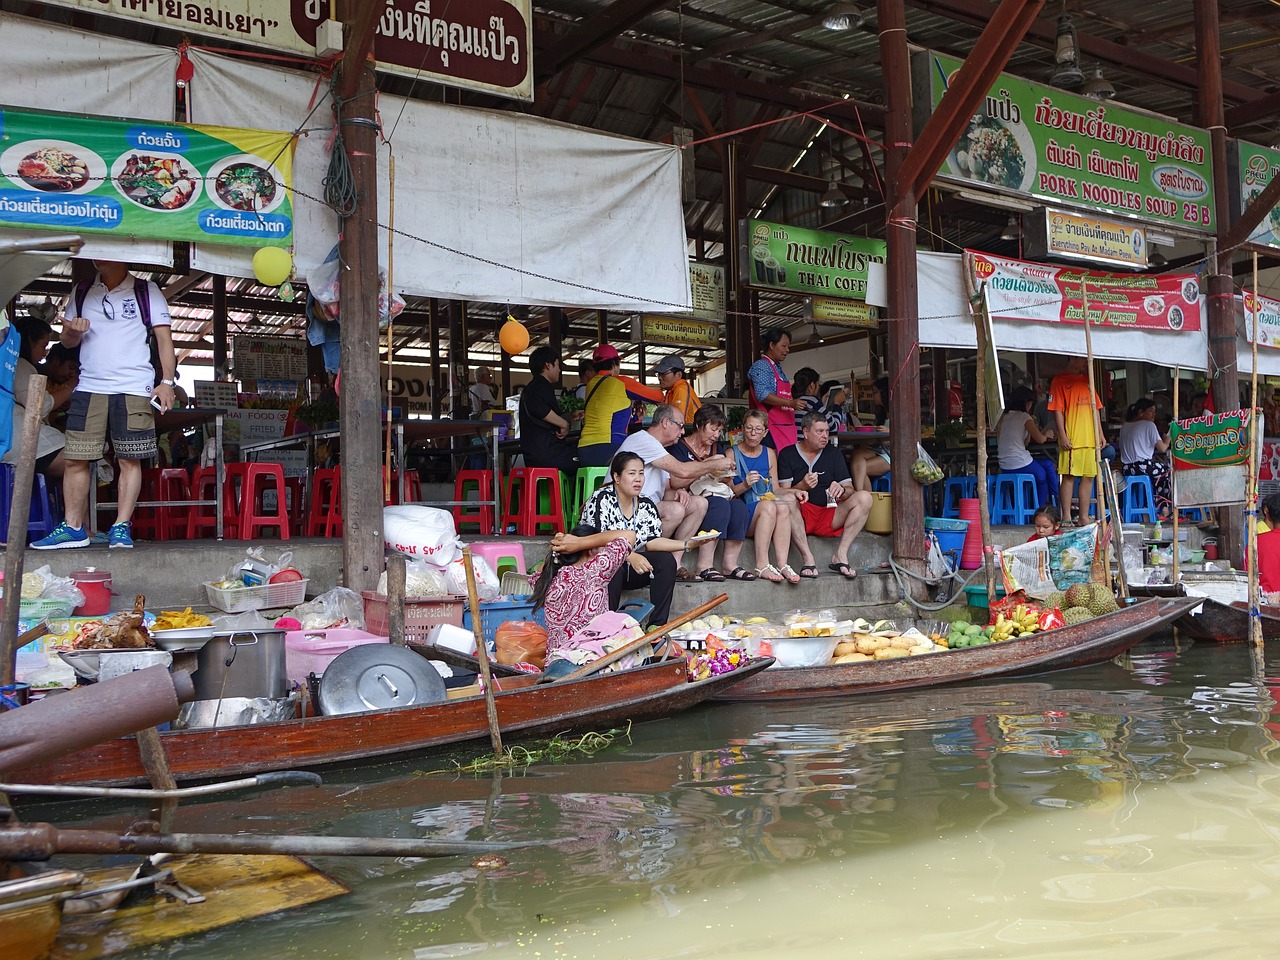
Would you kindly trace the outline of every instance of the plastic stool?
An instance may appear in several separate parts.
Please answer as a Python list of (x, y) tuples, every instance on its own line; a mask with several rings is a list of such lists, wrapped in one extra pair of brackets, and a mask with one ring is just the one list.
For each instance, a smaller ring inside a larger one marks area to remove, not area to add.
[(513, 527), (520, 536), (536, 536), (540, 526), (552, 526), (552, 532), (563, 532), (565, 520), (563, 510), (561, 472), (554, 468), (516, 468), (508, 474), (507, 495), (502, 517), (503, 531)]
[[(157, 512), (155, 508), (136, 506), (131, 518), (131, 532), (134, 537), (155, 538), (157, 534)], [(158, 500), (159, 477), (160, 469), (156, 468), (142, 469), (138, 498), (138, 502)]]
[(621, 602), (616, 612), (628, 614), (639, 623), (644, 623), (645, 619), (652, 613), (654, 606), (651, 602), (638, 598), (630, 598)]
[[(265, 528), (276, 528), (281, 540), (289, 540), (290, 536), (283, 468), (279, 463), (252, 462), (226, 465), (225, 495), (233, 505), (237, 537), (242, 540), (257, 538)], [(276, 496), (275, 509), (268, 511), (263, 505), (263, 495), (273, 489)]]
[(313, 473), (310, 505), (306, 523), (306, 536), (331, 538), (342, 534), (341, 494), (340, 467), (316, 469)]
[[(28, 540), (36, 539), (53, 531), (55, 525), (55, 514), (45, 476), (36, 472), (32, 479), (31, 497), (28, 518)], [(0, 464), (0, 530), (7, 531), (15, 484), (14, 467), (7, 464)]]
[[(212, 504), (200, 506), (192, 506), (187, 513), (186, 539), (195, 539), (197, 534), (205, 531), (216, 532), (216, 507)], [(193, 472), (189, 488), (190, 500), (216, 500), (216, 471), (214, 467), (199, 467)]]
[(300, 477), (286, 477), (285, 481), (288, 498), (288, 509), (291, 531), (296, 536), (304, 536), (305, 520), (303, 510), (305, 495), (305, 479)]
[(996, 476), (993, 489), (994, 495), (991, 500), (992, 508), (991, 523), (1026, 525), (1032, 523), (1037, 503), (1037, 495), (1034, 477), (1030, 474), (1010, 473)]
[[(190, 479), (186, 470), (180, 466), (156, 470), (154, 499), (169, 504), (175, 504), (191, 499), (189, 483)], [(155, 535), (157, 539), (164, 540), (181, 539), (179, 531), (184, 531), (188, 525), (180, 518), (184, 507), (166, 505), (155, 509)]]
[(973, 499), (977, 497), (977, 477), (972, 477), (948, 478), (944, 483), (941, 516), (945, 518), (958, 519), (959, 499)]
[(1152, 481), (1150, 476), (1126, 476), (1124, 489), (1120, 493), (1122, 520), (1127, 523), (1137, 522), (1143, 519), (1155, 522), (1157, 518)]
[(1203, 522), (1209, 519), (1209, 508), (1193, 507), (1195, 508), (1185, 508), (1180, 511), (1182, 519), (1194, 522)]
[(569, 508), (571, 514), (570, 521), (571, 526), (577, 524), (586, 503), (594, 493), (609, 481), (609, 466), (603, 466), (597, 467), (587, 466), (577, 469), (573, 490), (572, 501)]
[(892, 491), (892, 484), (891, 473), (887, 473), (872, 480), (872, 492), (885, 492), (887, 493)]
[(473, 555), (483, 557), (501, 580), (503, 572), (511, 570), (522, 574), (526, 573), (523, 545), (512, 541), (495, 541), (470, 544)]
[(493, 502), (493, 472), (487, 470), (461, 470), (456, 474), (453, 498), (456, 502), (469, 500), (467, 495), (473, 488), (476, 492), (477, 503), (473, 505), (454, 505), (452, 510), (456, 530), (461, 531), (463, 524), (478, 526), (480, 535), (492, 535), (495, 531), (495, 520)]

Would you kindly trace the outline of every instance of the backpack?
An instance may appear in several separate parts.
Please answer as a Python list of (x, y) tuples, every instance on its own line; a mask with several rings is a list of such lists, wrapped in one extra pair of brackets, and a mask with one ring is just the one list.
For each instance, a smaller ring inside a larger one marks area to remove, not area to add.
[[(134, 278), (134, 297), (138, 307), (140, 317), (146, 330), (150, 361), (154, 374), (153, 387), (159, 385), (163, 378), (163, 369), (160, 359), (158, 346), (151, 323), (150, 308), (149, 285), (146, 280)], [(76, 312), (76, 316), (82, 316), (84, 303), (91, 288), (97, 280), (97, 279), (83, 281), (76, 285), (74, 293)], [(175, 369), (175, 381), (178, 374)]]

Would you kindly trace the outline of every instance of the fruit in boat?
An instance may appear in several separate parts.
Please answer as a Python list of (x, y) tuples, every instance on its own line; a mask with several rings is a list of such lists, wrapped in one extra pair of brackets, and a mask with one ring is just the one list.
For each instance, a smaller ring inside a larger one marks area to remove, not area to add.
[(1050, 609), (1055, 608), (1064, 609), (1068, 605), (1065, 601), (1065, 592), (1056, 590), (1049, 594), (1044, 598), (1043, 605), (1045, 609)]
[(1086, 606), (1095, 616), (1117, 611), (1119, 607), (1115, 597), (1104, 584), (1091, 584), (1090, 598)]
[(1065, 608), (1074, 607), (1083, 607), (1087, 605), (1091, 594), (1091, 585), (1088, 583), (1077, 583), (1071, 585), (1066, 591), (1064, 596)]
[(1073, 625), (1087, 621), (1093, 618), (1092, 612), (1087, 608), (1083, 606), (1072, 606), (1065, 610), (1063, 614), (1064, 620), (1067, 625)]

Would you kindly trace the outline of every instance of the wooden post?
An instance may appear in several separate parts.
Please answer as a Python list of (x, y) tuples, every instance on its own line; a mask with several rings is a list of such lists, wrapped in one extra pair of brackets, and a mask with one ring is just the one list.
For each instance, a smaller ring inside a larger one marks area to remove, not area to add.
[[(1102, 493), (1103, 471), (1109, 469), (1101, 456), (1102, 425), (1098, 405), (1099, 399), (1097, 393), (1092, 346), (1087, 283), (1082, 274), (1081, 285), (1081, 295), (1087, 358), (1088, 382), (1090, 393), (1089, 401), (1095, 433), (1094, 456), (1097, 474), (1094, 485), (1094, 496), (1099, 527), (1098, 543), (1105, 543), (1108, 527), (1107, 523), (1105, 498)], [(1079, 515), (1087, 521), (1087, 504), (1079, 504)]]
[(449, 379), (447, 375), (442, 378), (440, 347), (441, 338), (440, 331), (439, 300), (431, 298), (428, 305), (428, 331), (430, 347), (431, 372), (430, 376), (431, 390), (431, 419), (440, 419), (444, 407), (442, 403), (442, 394), (448, 390)]
[(476, 643), (476, 655), (479, 665), (479, 670), (484, 689), (485, 704), (491, 741), (495, 755), (500, 757), (502, 753), (502, 745), (487, 648), (485, 642), (474, 571), (472, 554), (470, 546), (463, 546), (463, 560), (466, 572), (469, 605), (472, 619), (473, 632)]
[(995, 580), (994, 559), (987, 480), (988, 464), (986, 394), (986, 358), (990, 345), (987, 340), (986, 300), (985, 289), (980, 292), (980, 306), (974, 312), (976, 343), (975, 381), (976, 399), (976, 439), (977, 479), (983, 558), (989, 608), (996, 599), (997, 588)]
[(13, 684), (16, 672), (17, 632), (31, 493), (47, 378), (39, 373), (29, 377), (27, 394), (24, 398), (24, 413), (16, 463), (7, 536), (9, 547), (5, 552), (3, 565), (6, 587), (3, 598), (3, 618), (0, 627), (0, 685)]
[[(152, 788), (158, 790), (174, 790), (178, 785), (172, 775), (158, 730), (154, 727), (146, 727), (136, 732), (135, 737), (141, 760)], [(177, 798), (164, 797), (160, 800), (155, 815), (162, 833), (171, 833), (178, 804)]]
[(347, 40), (337, 92), (340, 103), (338, 122), (351, 169), (356, 200), (354, 211), (341, 222), (340, 255), (345, 268), (340, 282), (342, 398), (340, 402), (344, 585), (357, 592), (374, 587), (383, 563), (382, 511), (384, 502), (377, 480), (380, 476), (378, 325), (379, 270), (378, 259), (377, 145), (376, 94), (372, 65), (367, 61), (377, 20), (375, 5), (345, 4), (343, 9)]
[[(1258, 255), (1255, 250), (1252, 254), (1252, 292), (1254, 304), (1249, 325), (1251, 336), (1251, 376), (1250, 443), (1247, 476), (1246, 501), (1248, 555), (1250, 559), (1248, 581), (1250, 639), (1258, 652), (1263, 649), (1264, 640), (1260, 615), (1260, 566), (1258, 559), (1257, 513), (1258, 509), (1258, 471), (1262, 424), (1259, 419), (1258, 390), (1258, 331), (1257, 327), (1260, 308), (1258, 281)], [(1246, 299), (1246, 315), (1248, 315), (1248, 305)]]
[[(392, 400), (394, 357), (394, 339), (395, 319), (390, 313), (386, 336), (386, 355), (387, 373), (385, 399), (386, 406), (385, 425), (383, 440), (383, 458), (382, 487), (384, 504), (392, 502), (393, 466), (393, 409)], [(389, 208), (387, 238), (387, 290), (389, 299), (393, 291), (394, 265), (394, 227), (395, 157), (389, 150)], [(405, 466), (401, 462), (399, 469), (404, 472)], [(402, 457), (405, 451), (399, 451)]]
[(387, 558), (387, 576), (388, 620), (389, 640), (391, 644), (401, 646), (405, 645), (405, 612), (407, 565), (406, 557), (398, 551), (392, 551)]
[[(226, 276), (214, 275), (212, 279), (212, 329), (214, 376), (217, 381), (226, 379), (228, 371), (228, 338), (227, 293)], [(192, 398), (194, 400), (194, 388)]]
[[(1176, 469), (1174, 459), (1170, 450), (1170, 474), (1172, 537), (1172, 543), (1176, 546), (1179, 542), (1179, 526), (1180, 522), (1176, 491)], [(1180, 366), (1175, 366), (1174, 371), (1173, 410), (1172, 414), (1173, 420), (1177, 421), (1179, 417), (1180, 383)], [(1180, 569), (1179, 550), (1175, 548), (1172, 552), (1172, 584), (1176, 587), (1180, 581)]]

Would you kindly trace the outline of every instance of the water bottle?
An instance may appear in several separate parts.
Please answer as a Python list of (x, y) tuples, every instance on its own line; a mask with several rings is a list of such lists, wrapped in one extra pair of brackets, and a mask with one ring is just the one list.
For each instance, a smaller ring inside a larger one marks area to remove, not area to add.
[(1163, 541), (1163, 536), (1162, 523), (1158, 518), (1154, 524), (1153, 533), (1153, 539), (1157, 541)]

